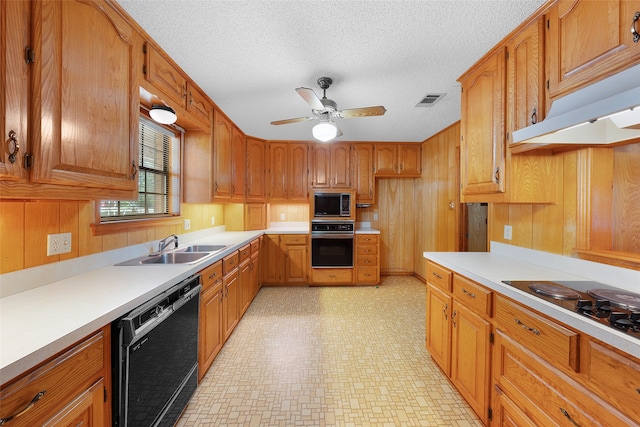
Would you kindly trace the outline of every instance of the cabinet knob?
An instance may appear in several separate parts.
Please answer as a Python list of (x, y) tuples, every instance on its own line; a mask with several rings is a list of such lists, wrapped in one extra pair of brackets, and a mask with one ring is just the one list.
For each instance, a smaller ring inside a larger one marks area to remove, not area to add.
[(640, 11), (637, 11), (634, 16), (631, 27), (631, 32), (633, 35), (633, 39), (634, 43), (637, 43), (640, 39), (640, 34), (636, 29), (636, 23), (640, 18)]

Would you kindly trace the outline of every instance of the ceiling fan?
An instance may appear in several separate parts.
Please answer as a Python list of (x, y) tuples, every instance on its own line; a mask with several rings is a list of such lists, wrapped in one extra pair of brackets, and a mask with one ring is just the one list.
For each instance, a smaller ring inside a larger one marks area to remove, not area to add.
[(314, 126), (313, 130), (313, 134), (316, 139), (325, 142), (333, 139), (342, 135), (342, 133), (334, 121), (335, 118), (349, 118), (384, 115), (386, 111), (385, 107), (381, 106), (377, 106), (338, 110), (336, 102), (326, 97), (326, 91), (332, 83), (332, 79), (328, 77), (320, 77), (317, 81), (318, 85), (323, 91), (323, 96), (321, 100), (312, 89), (303, 87), (295, 88), (296, 92), (311, 106), (313, 115), (311, 116), (272, 121), (271, 125), (279, 125), (311, 120), (320, 120), (320, 123)]

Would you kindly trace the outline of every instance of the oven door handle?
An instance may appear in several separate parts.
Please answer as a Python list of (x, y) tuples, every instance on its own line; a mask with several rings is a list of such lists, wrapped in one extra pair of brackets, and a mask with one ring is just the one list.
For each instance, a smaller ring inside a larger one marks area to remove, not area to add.
[(354, 238), (354, 234), (344, 233), (328, 233), (324, 234), (312, 234), (311, 237), (313, 239), (352, 239)]

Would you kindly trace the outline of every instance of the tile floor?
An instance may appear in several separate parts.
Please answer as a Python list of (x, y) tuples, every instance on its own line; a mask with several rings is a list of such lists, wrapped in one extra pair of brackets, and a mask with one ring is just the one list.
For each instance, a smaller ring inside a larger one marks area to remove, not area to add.
[(206, 375), (177, 426), (481, 426), (479, 420), (429, 357), (425, 347), (425, 285), (415, 278), (405, 276), (384, 277), (380, 287), (266, 287), (261, 290)]

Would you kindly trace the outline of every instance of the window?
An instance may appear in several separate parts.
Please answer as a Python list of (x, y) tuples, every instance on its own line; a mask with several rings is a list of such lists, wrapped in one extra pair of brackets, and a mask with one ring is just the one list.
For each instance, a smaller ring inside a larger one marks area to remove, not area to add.
[(148, 218), (166, 217), (179, 213), (179, 170), (180, 158), (179, 154), (180, 140), (175, 133), (141, 116), (139, 124), (138, 199), (129, 201), (107, 200), (100, 201), (100, 216), (102, 222)]

